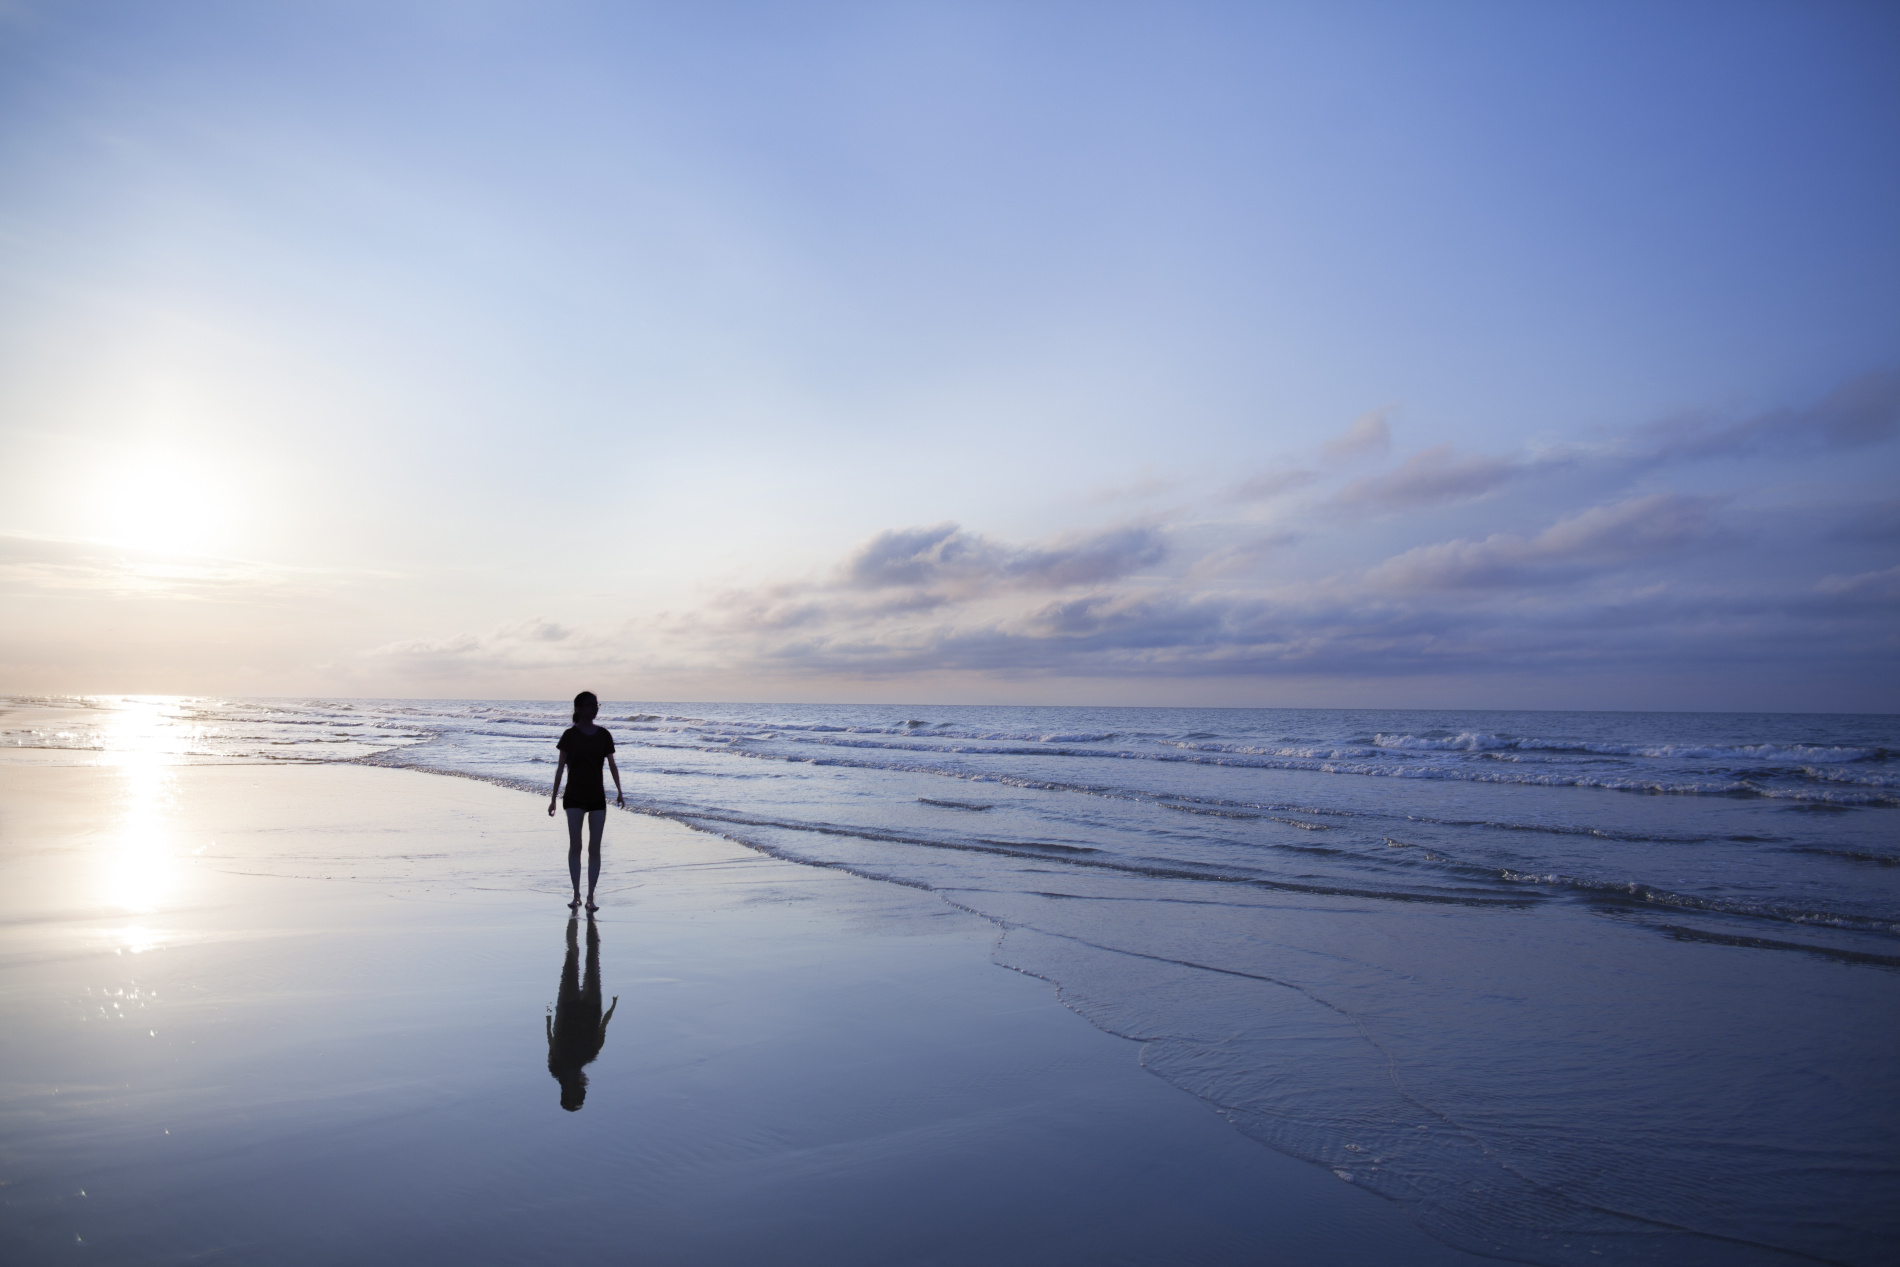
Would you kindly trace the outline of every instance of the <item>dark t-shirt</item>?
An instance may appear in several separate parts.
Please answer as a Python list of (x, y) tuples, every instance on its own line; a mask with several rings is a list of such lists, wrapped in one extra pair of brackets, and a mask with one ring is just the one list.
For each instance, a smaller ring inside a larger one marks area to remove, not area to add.
[(606, 729), (596, 726), (591, 735), (585, 734), (577, 727), (571, 727), (564, 732), (557, 743), (557, 749), (565, 755), (568, 765), (566, 789), (562, 799), (563, 807), (569, 809), (604, 810), (606, 806), (603, 782), (603, 764), (608, 755), (615, 751), (613, 739)]

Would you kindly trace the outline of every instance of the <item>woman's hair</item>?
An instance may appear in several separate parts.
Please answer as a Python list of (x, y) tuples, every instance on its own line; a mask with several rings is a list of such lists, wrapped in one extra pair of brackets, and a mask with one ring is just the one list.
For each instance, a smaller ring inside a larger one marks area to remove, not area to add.
[(597, 696), (592, 691), (581, 691), (573, 700), (573, 721), (577, 726), (591, 722), (598, 712), (599, 706)]

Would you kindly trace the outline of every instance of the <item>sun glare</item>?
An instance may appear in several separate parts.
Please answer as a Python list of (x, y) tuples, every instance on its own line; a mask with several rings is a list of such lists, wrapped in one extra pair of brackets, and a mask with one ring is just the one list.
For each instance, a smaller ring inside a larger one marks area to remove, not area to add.
[(217, 535), (230, 519), (229, 497), (222, 484), (205, 465), (169, 457), (160, 457), (124, 468), (102, 485), (99, 509), (101, 535), (119, 544), (161, 551), (205, 551), (215, 547)]

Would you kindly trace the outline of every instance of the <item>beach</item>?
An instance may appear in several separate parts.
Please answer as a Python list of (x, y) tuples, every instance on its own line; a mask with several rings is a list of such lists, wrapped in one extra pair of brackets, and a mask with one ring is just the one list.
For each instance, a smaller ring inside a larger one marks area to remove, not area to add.
[(561, 702), (106, 697), (14, 700), (0, 722), (4, 847), (6, 1228), (33, 1253), (150, 1261), (523, 1257), (550, 1237), (587, 1259), (637, 1239), (657, 1262), (1440, 1262), (1480, 1258), (1540, 1264), (1880, 1264), (1893, 1241), (1896, 1107), (1887, 1073), (1900, 1019), (1900, 871), (1890, 843), (1900, 739), (1882, 716), (608, 704), (627, 807), (609, 811), (598, 920), (569, 922), (564, 823), (545, 814)]
[(713, 4), (0, 0), (0, 1134), (0, 1267), (603, 1264), (856, 1267), (1450, 1267), (1900, 1267), (1900, 179), (1900, 2), (1663, 3)]
[[(1050, 984), (991, 962), (999, 926), (916, 889), (790, 863), (651, 816), (611, 812), (597, 937), (602, 991), (615, 1008), (578, 1111), (566, 1111), (548, 1065), (548, 1027), (569, 949), (561, 832), (536, 796), (463, 778), (354, 766), (201, 765), (44, 751), (11, 753), (0, 774), (3, 1193), (0, 1233), (9, 1263), (649, 1261), (659, 1263), (1446, 1263), (1477, 1261), (1424, 1235), (1391, 1203), (1246, 1138), (1204, 1103), (1140, 1068), (1137, 1044), (1106, 1034), (1060, 1003)], [(450, 874), (484, 858), (539, 871), (539, 884), (483, 886)]]

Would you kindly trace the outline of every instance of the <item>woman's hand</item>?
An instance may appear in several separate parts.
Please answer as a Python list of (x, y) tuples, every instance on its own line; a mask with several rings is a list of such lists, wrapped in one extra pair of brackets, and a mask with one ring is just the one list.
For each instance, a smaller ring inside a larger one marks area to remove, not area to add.
[(554, 816), (556, 812), (556, 803), (552, 798), (547, 811), (550, 817)]
[(617, 790), (616, 797), (616, 805), (620, 807), (625, 807), (624, 794)]

